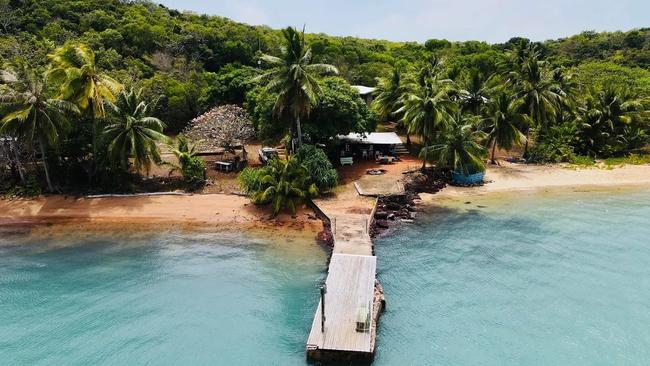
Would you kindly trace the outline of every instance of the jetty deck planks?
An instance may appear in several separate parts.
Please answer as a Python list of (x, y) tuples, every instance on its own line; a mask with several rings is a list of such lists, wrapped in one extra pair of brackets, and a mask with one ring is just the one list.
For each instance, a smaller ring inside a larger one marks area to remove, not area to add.
[(357, 331), (356, 327), (360, 309), (364, 307), (372, 312), (376, 271), (376, 257), (365, 255), (351, 255), (333, 253), (330, 263), (327, 280), (326, 279), (327, 292), (325, 296), (325, 331), (321, 332), (321, 303), (319, 303), (307, 343), (307, 357), (318, 359), (327, 353), (346, 353), (351, 356), (371, 357), (374, 352), (372, 321), (370, 329), (364, 332)]

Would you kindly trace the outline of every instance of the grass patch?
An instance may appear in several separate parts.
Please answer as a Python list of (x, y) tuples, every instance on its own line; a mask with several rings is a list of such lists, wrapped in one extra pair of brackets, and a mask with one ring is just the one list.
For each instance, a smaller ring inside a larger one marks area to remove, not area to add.
[(612, 169), (626, 165), (641, 165), (650, 164), (650, 154), (632, 154), (622, 157), (614, 157), (601, 160), (597, 160), (588, 156), (576, 156), (571, 163), (566, 167), (570, 169), (589, 168), (593, 167), (597, 168)]

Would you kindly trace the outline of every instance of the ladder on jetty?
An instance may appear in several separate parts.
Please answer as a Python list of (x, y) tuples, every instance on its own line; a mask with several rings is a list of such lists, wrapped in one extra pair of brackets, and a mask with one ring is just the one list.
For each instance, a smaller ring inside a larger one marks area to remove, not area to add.
[(372, 254), (372, 242), (368, 233), (368, 215), (340, 215), (333, 218), (334, 247), (325, 284), (324, 303), (325, 322), (322, 322), (323, 307), (323, 298), (319, 301), (306, 346), (306, 354), (309, 359), (327, 361), (371, 360), (374, 354), (376, 331), (373, 319), (374, 309), (375, 286), (377, 259)]

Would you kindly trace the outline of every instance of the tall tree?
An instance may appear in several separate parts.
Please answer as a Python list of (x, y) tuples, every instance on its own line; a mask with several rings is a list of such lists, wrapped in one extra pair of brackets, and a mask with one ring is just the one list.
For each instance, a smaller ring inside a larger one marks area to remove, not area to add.
[[(396, 111), (402, 114), (402, 119), (408, 129), (409, 133), (417, 135), (421, 137), (426, 148), (429, 142), (436, 138), (438, 134), (445, 130), (449, 115), (456, 108), (456, 104), (451, 100), (449, 96), (452, 86), (451, 80), (443, 79), (440, 74), (440, 63), (435, 59), (431, 64), (426, 65), (420, 69), (417, 80), (409, 84), (408, 91), (403, 94), (401, 103), (402, 107)], [(423, 169), (426, 164), (426, 159), (423, 159)]]
[(278, 95), (274, 110), (277, 115), (281, 115), (287, 111), (295, 121), (298, 145), (302, 145), (302, 135), (300, 119), (308, 115), (318, 100), (320, 89), (316, 76), (330, 74), (337, 74), (338, 70), (334, 66), (327, 64), (312, 63), (312, 53), (305, 41), (304, 30), (300, 33), (291, 26), (283, 30), (283, 34), (285, 43), (281, 50), (281, 57), (264, 54), (261, 59), (274, 68), (272, 70), (254, 79), (268, 82), (267, 88)]
[[(381, 118), (387, 118), (390, 116), (394, 116), (401, 122), (403, 122), (401, 116), (395, 114), (402, 107), (402, 96), (405, 90), (405, 86), (404, 73), (402, 67), (395, 66), (388, 77), (377, 78), (377, 86), (375, 92), (375, 98), (372, 103), (372, 106)], [(410, 145), (410, 136), (407, 130), (407, 144)]]
[(133, 90), (123, 90), (118, 96), (116, 103), (106, 103), (114, 112), (104, 130), (104, 137), (108, 142), (108, 158), (123, 169), (128, 171), (129, 160), (133, 159), (136, 170), (140, 171), (144, 169), (148, 175), (152, 162), (160, 163), (161, 159), (157, 142), (168, 142), (167, 138), (162, 132), (165, 127), (164, 123), (157, 118), (150, 116), (153, 106), (140, 100), (140, 93)]
[(95, 54), (88, 46), (81, 44), (69, 43), (57, 49), (50, 55), (51, 67), (47, 74), (48, 78), (59, 85), (60, 98), (74, 103), (82, 110), (86, 110), (92, 122), (92, 136), (93, 158), (97, 159), (98, 120), (105, 117), (105, 102), (114, 102), (117, 94), (123, 89), (121, 84), (108, 75), (100, 71), (95, 62)]
[(26, 62), (18, 60), (16, 64), (9, 69), (0, 72), (2, 80), (6, 85), (0, 97), (0, 101), (5, 104), (6, 113), (0, 121), (0, 134), (10, 134), (22, 138), (30, 149), (37, 141), (41, 154), (41, 160), (45, 173), (47, 187), (50, 192), (54, 190), (49, 170), (47, 154), (48, 148), (54, 147), (58, 144), (60, 136), (68, 126), (69, 122), (67, 116), (70, 112), (78, 115), (79, 111), (75, 105), (69, 102), (57, 99), (48, 98), (45, 93), (47, 89), (44, 78), (29, 67)]
[(553, 81), (545, 71), (546, 63), (538, 59), (534, 53), (529, 55), (522, 65), (521, 69), (516, 69), (510, 73), (516, 89), (515, 98), (524, 100), (523, 108), (530, 118), (531, 124), (526, 129), (526, 139), (524, 157), (528, 157), (528, 140), (531, 128), (539, 128), (542, 133), (555, 118), (558, 112), (558, 103), (560, 97)]
[(478, 69), (472, 69), (468, 79), (463, 84), (460, 91), (458, 93), (458, 99), (464, 111), (470, 112), (475, 115), (479, 115), (483, 106), (489, 101), (490, 87), (488, 83), (489, 79), (484, 76)]
[(456, 172), (467, 175), (486, 170), (483, 158), (485, 153), (485, 149), (481, 143), (485, 137), (484, 133), (476, 129), (476, 121), (478, 117), (458, 112), (450, 116), (448, 128), (442, 132), (436, 141), (432, 146), (425, 147), (420, 153), (420, 157), (426, 160), (435, 161), (442, 167), (449, 168)]
[(508, 150), (514, 146), (523, 144), (526, 140), (525, 135), (518, 129), (517, 125), (524, 125), (528, 116), (521, 112), (521, 108), (523, 104), (523, 100), (519, 99), (512, 100), (505, 92), (500, 92), (487, 104), (485, 114), (486, 117), (484, 121), (487, 131), (487, 142), (486, 146), (492, 146), (491, 157), (491, 163), (496, 165), (495, 152), (497, 147)]

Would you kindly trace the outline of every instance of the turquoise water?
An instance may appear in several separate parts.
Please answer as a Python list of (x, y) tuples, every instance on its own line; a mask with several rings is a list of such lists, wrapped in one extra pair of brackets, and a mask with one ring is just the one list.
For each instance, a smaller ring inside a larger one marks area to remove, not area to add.
[[(577, 193), (557, 195), (517, 195), (456, 204), (421, 215), (415, 224), (405, 225), (395, 235), (377, 240), (379, 275), (387, 294), (388, 308), (380, 321), (376, 365), (649, 365), (650, 352), (650, 192), (633, 193)], [(305, 365), (304, 346), (318, 298), (318, 287), (324, 276), (328, 254), (309, 237), (280, 240), (238, 233), (203, 233), (168, 230), (159, 232), (62, 235), (0, 236), (0, 365)]]
[(376, 365), (650, 365), (650, 192), (623, 193), (577, 193), (554, 195), (520, 194), (456, 205), (452, 208), (434, 210), (414, 224), (403, 228), (396, 235), (378, 240), (376, 246), (379, 263), (379, 277), (387, 294), (388, 307), (381, 320)]
[(18, 237), (0, 239), (0, 365), (304, 365), (304, 345), (318, 299), (318, 285), (324, 276), (327, 253), (310, 239), (300, 239), (278, 244), (268, 239), (224, 233), (187, 233), (170, 231), (139, 236), (89, 236), (73, 239), (63, 237), (31, 239), (28, 246), (16, 247), (25, 240)]

